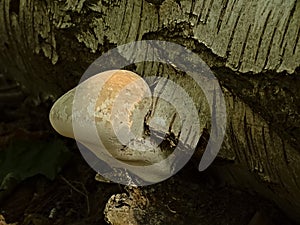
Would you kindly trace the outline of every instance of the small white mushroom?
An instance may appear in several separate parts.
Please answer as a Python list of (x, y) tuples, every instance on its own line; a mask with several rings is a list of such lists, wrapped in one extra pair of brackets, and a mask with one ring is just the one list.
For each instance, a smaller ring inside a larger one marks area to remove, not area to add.
[[(113, 167), (125, 167), (144, 180), (152, 182), (157, 182), (165, 179), (172, 175), (173, 170), (172, 166), (175, 156), (169, 157), (171, 153), (161, 148), (159, 144), (163, 141), (167, 132), (171, 129), (177, 140), (180, 135), (184, 138), (183, 142), (186, 142), (191, 128), (182, 130), (181, 120), (183, 119), (189, 123), (194, 125), (199, 130), (199, 123), (179, 117), (184, 117), (186, 113), (178, 113), (176, 107), (171, 104), (166, 96), (158, 102), (158, 98), (151, 93), (149, 86), (140, 76), (132, 72), (124, 70), (111, 70), (93, 76), (81, 83), (75, 88), (65, 94), (55, 102), (50, 112), (50, 121), (54, 129), (61, 135), (75, 139), (87, 147), (100, 159), (108, 163)], [(151, 137), (145, 128), (147, 126), (159, 133), (164, 134), (155, 138)], [(166, 110), (161, 114), (153, 113), (153, 107), (159, 104)], [(196, 145), (198, 139), (201, 134), (198, 133), (192, 137), (193, 145)], [(174, 91), (174, 85), (170, 82), (164, 81), (162, 87), (166, 88), (168, 82), (172, 87), (172, 94)], [(197, 111), (189, 118), (193, 120), (198, 116)], [(183, 104), (194, 105), (187, 101)], [(176, 97), (177, 100), (181, 98)]]

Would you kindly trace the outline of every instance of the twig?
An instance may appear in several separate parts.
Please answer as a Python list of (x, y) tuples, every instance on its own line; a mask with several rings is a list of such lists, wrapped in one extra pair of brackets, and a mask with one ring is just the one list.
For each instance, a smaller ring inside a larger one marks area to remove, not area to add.
[[(75, 191), (81, 194), (82, 195), (86, 198), (87, 208), (87, 213), (89, 216), (90, 211), (89, 200), (88, 194), (81, 191), (73, 185), (65, 178), (61, 175), (60, 174), (61, 179), (65, 182)], [(84, 188), (84, 189), (86, 192), (88, 191)], [(83, 184), (82, 186), (84, 186)]]

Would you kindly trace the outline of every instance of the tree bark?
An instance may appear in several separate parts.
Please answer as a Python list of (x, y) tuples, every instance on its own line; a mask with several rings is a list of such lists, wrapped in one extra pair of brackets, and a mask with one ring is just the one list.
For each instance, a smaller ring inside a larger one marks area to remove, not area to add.
[[(225, 180), (231, 184), (253, 189), (273, 200), (289, 215), (300, 222), (300, 154), (298, 144), (300, 140), (299, 98), (300, 48), (300, 2), (296, 0), (285, 1), (273, 0), (248, 1), (244, 0), (211, 0), (207, 1), (173, 0), (158, 1), (150, 0), (90, 0), (0, 0), (0, 53), (1, 71), (17, 80), (32, 99), (40, 101), (50, 98), (54, 99), (76, 85), (83, 73), (94, 60), (109, 49), (133, 41), (151, 39), (156, 39), (174, 42), (184, 46), (196, 53), (207, 63), (214, 72), (224, 91), (227, 109), (227, 123), (226, 134), (219, 157), (231, 162), (224, 166), (212, 166), (214, 170)], [(170, 75), (176, 81), (180, 80), (178, 73), (173, 74), (167, 65), (156, 65), (150, 69), (142, 65), (136, 65), (134, 69), (145, 76), (153, 74), (160, 76)], [(196, 100), (200, 90), (192, 90), (191, 95)], [(188, 79), (181, 82), (189, 89), (191, 84)]]

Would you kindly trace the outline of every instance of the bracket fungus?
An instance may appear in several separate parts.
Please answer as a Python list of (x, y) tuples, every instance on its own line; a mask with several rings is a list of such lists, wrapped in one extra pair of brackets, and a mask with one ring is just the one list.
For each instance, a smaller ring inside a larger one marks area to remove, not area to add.
[[(122, 70), (110, 70), (95, 75), (84, 81), (61, 97), (54, 103), (49, 116), (53, 128), (61, 135), (75, 139), (93, 152), (95, 156), (113, 167), (125, 168), (143, 180), (150, 182), (159, 182), (169, 177), (176, 172), (186, 163), (189, 158), (179, 160), (183, 165), (179, 168), (174, 167), (176, 155), (172, 154), (179, 143), (186, 143), (190, 146), (196, 146), (200, 136), (199, 125), (195, 119), (198, 115), (195, 109), (188, 109), (186, 105), (193, 107), (193, 102), (182, 101), (182, 97), (189, 99), (188, 96), (183, 96), (179, 87), (169, 80), (159, 79), (153, 94), (146, 81), (138, 75), (130, 71)], [(178, 111), (178, 102), (182, 103)], [(192, 153), (184, 153), (190, 157)], [(193, 134), (192, 130), (196, 130)]]

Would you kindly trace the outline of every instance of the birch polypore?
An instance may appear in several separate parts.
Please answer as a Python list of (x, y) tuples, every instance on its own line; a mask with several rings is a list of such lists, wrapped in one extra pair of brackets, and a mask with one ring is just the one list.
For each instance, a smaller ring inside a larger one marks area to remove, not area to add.
[[(149, 181), (160, 181), (162, 177), (166, 178), (170, 176), (173, 170), (172, 166), (174, 157), (169, 157), (179, 140), (180, 133), (185, 142), (189, 141), (194, 143), (197, 138), (193, 136), (194, 140), (188, 137), (190, 133), (191, 126), (186, 126), (190, 129), (182, 129), (180, 118), (185, 116), (185, 108), (181, 107), (181, 112), (178, 113), (176, 107), (169, 102), (168, 95), (153, 96), (147, 83), (139, 76), (133, 72), (122, 70), (111, 70), (93, 76), (81, 83), (75, 88), (65, 94), (55, 102), (50, 112), (50, 121), (54, 129), (63, 136), (73, 138), (84, 145), (89, 149), (100, 159), (115, 167), (126, 166), (129, 170), (143, 179)], [(161, 93), (161, 88), (173, 90), (165, 93), (174, 93), (175, 84), (164, 80), (156, 86), (160, 88), (157, 92)], [(154, 112), (153, 106), (163, 109), (163, 114)], [(196, 114), (184, 120), (193, 125), (191, 119), (195, 119)], [(192, 102), (186, 101), (186, 104), (192, 105)], [(166, 139), (169, 146), (165, 146)], [(139, 166), (138, 170), (133, 166)], [(151, 168), (145, 167), (154, 165)], [(197, 126), (197, 122), (193, 124)]]
[(143, 79), (133, 72), (122, 70), (114, 70), (101, 73), (89, 78), (76, 87), (65, 94), (55, 102), (50, 112), (50, 121), (54, 129), (59, 133), (64, 136), (73, 138), (82, 143), (92, 143), (96, 145), (100, 141), (109, 152), (116, 157), (121, 157), (118, 150), (130, 144), (130, 140), (142, 138), (144, 125), (143, 120), (150, 108), (151, 102), (151, 93), (147, 84)]

